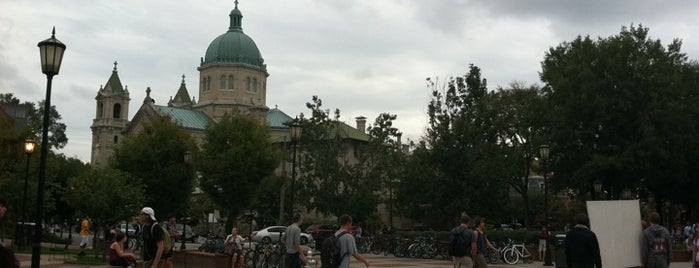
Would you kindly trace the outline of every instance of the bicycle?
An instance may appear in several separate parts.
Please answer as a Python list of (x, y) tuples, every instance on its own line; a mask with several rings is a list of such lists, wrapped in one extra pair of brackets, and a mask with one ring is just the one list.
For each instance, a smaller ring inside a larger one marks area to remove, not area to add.
[(502, 254), (504, 262), (508, 264), (514, 264), (518, 263), (521, 257), (525, 263), (533, 263), (534, 259), (533, 255), (529, 252), (523, 244), (512, 244), (512, 246), (506, 249)]

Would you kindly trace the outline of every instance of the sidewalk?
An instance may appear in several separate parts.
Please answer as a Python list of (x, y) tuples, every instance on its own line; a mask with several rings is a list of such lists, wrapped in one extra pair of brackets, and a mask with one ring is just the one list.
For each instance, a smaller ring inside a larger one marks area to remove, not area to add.
[[(388, 256), (368, 254), (363, 254), (364, 257), (370, 261), (370, 267), (394, 267), (437, 268), (453, 268), (450, 261), (442, 259), (421, 259), (399, 258)], [(44, 254), (41, 259), (41, 267), (50, 268), (89, 268), (92, 266), (84, 265), (64, 264), (63, 255), (56, 254), (52, 260), (48, 260), (49, 256)], [(556, 266), (543, 266), (543, 262), (534, 262), (529, 264), (520, 263), (515, 265), (499, 264), (493, 265), (489, 265), (490, 268), (552, 268)], [(16, 254), (21, 263), (22, 268), (29, 268), (31, 265), (31, 254)], [(691, 268), (690, 262), (672, 262), (670, 267), (675, 268)], [(364, 268), (364, 264), (352, 258), (350, 268)], [(313, 255), (316, 260), (321, 256)], [(190, 268), (199, 268), (197, 267), (187, 267)], [(177, 268), (183, 268), (176, 265)]]

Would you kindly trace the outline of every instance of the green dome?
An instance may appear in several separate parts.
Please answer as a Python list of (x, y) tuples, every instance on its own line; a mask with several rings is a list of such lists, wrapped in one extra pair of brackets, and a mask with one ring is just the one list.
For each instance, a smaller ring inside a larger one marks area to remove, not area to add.
[(219, 36), (212, 41), (208, 47), (205, 56), (201, 65), (202, 67), (215, 64), (242, 64), (259, 68), (266, 69), (262, 56), (254, 41), (243, 32), (241, 23), (242, 19), (242, 14), (238, 8), (236, 3), (235, 9), (230, 12), (230, 26), (227, 32)]

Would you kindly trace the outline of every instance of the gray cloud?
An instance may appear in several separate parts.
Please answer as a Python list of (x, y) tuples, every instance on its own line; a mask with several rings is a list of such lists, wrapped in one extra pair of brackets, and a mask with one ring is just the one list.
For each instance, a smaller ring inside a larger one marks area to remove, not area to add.
[[(340, 108), (344, 121), (353, 126), (355, 116), (364, 115), (372, 122), (379, 113), (386, 112), (399, 115), (396, 124), (405, 134), (405, 138), (417, 139), (423, 132), (426, 124), (425, 109), (429, 95), (424, 83), (425, 77), (446, 77), (464, 75), (470, 62), (480, 67), (491, 88), (506, 86), (513, 81), (524, 81), (529, 84), (538, 83), (538, 71), (546, 49), (579, 35), (606, 36), (616, 34), (622, 26), (641, 23), (651, 29), (651, 36), (668, 44), (674, 36), (684, 39), (684, 50), (692, 59), (697, 57), (699, 45), (696, 34), (698, 3), (683, 2), (680, 9), (677, 4), (635, 0), (609, 1), (537, 0), (533, 1), (479, 0), (442, 0), (434, 1), (400, 0), (371, 1), (317, 0), (285, 1), (281, 0), (243, 1), (239, 5), (243, 15), (243, 29), (257, 44), (268, 66), (268, 107), (277, 106), (292, 116), (306, 111), (305, 104), (314, 95), (319, 95), (328, 109)], [(21, 100), (36, 101), (44, 98), (45, 77), (40, 73), (36, 43), (49, 37), (52, 25), (57, 26), (57, 38), (68, 45), (61, 73), (54, 78), (53, 100), (68, 127), (69, 143), (64, 152), (70, 156), (76, 155), (84, 161), (89, 161), (91, 133), (89, 127), (94, 116), (94, 95), (109, 77), (116, 59), (120, 77), (131, 93), (130, 117), (139, 108), (147, 86), (158, 104), (165, 104), (176, 92), (184, 73), (191, 96), (197, 96), (198, 64), (210, 42), (228, 29), (232, 1), (136, 1), (72, 1), (50, 2), (28, 0), (4, 2), (0, 18), (0, 85), (0, 91), (13, 91)]]

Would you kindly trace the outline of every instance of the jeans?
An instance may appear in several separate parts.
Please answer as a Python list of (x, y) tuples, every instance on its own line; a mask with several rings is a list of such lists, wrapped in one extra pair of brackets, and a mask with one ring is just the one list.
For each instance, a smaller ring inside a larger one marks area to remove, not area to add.
[(289, 254), (288, 252), (286, 255), (286, 268), (302, 268), (300, 256), (300, 253), (296, 252), (298, 253)]

